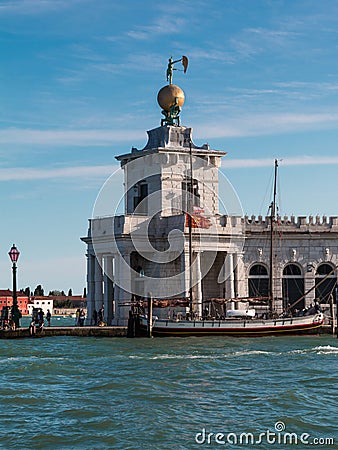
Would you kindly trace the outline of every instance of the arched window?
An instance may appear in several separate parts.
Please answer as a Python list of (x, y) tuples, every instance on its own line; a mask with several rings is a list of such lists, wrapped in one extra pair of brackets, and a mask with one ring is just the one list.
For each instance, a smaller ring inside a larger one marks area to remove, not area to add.
[(251, 276), (261, 276), (268, 275), (268, 272), (266, 267), (261, 264), (254, 264), (251, 268), (249, 274)]
[[(337, 281), (337, 277), (333, 266), (327, 263), (322, 263), (317, 267), (316, 274), (315, 284), (316, 286), (315, 291), (315, 295), (316, 299), (318, 299), (320, 303), (324, 303), (326, 304), (330, 303), (331, 299), (331, 293), (335, 302), (336, 298), (336, 289), (335, 289)], [(324, 280), (325, 276), (327, 278)]]
[(283, 276), (298, 276), (302, 274), (301, 270), (299, 266), (295, 264), (288, 264), (284, 267), (283, 272)]
[(248, 280), (249, 293), (249, 297), (269, 297), (269, 277), (267, 268), (263, 264), (257, 263), (250, 268)]
[(316, 275), (327, 275), (331, 273), (331, 271), (333, 276), (333, 268), (330, 264), (324, 263), (322, 264), (320, 264), (317, 268)]
[[(286, 311), (291, 307), (291, 311), (298, 310), (302, 310), (305, 305), (305, 299), (301, 298), (304, 294), (304, 279), (301, 268), (298, 265), (289, 263), (285, 266), (283, 270), (282, 289), (283, 303), (283, 307)], [(302, 299), (301, 300), (297, 302), (298, 299)]]

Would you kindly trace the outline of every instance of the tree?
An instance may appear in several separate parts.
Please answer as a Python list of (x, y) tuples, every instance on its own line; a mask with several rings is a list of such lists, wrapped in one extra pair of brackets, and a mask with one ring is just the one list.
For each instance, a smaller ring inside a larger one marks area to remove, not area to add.
[(68, 294), (69, 298), (70, 297), (74, 294), (72, 294), (72, 289), (69, 289)]
[(72, 302), (68, 299), (66, 300), (55, 300), (54, 303), (54, 307), (59, 308), (71, 308), (72, 306)]
[(24, 294), (28, 297), (30, 297), (31, 292), (30, 287), (26, 287), (24, 290)]
[(44, 296), (44, 290), (41, 285), (39, 285), (35, 288), (34, 292), (34, 296)]
[(52, 296), (59, 296), (63, 295), (61, 291), (57, 290), (52, 290), (54, 291), (50, 291), (49, 295)]

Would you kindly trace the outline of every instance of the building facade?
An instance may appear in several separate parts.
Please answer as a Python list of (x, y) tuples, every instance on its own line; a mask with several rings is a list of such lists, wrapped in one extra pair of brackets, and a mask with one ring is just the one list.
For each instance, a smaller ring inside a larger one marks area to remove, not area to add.
[[(7, 289), (8, 290), (0, 290), (0, 310), (7, 306), (11, 308), (13, 304), (13, 298), (12, 296), (13, 294), (11, 290)], [(29, 297), (24, 294), (21, 292), (17, 292), (17, 296), (18, 308), (23, 316), (28, 314), (28, 307)]]
[[(285, 309), (301, 309), (309, 305), (317, 298), (326, 305), (335, 294), (338, 258), (338, 217), (332, 217), (277, 217), (274, 223), (274, 233), (270, 233), (271, 217), (242, 217), (234, 195), (227, 186), (221, 186), (219, 167), (225, 152), (211, 149), (208, 144), (198, 147), (193, 142), (191, 128), (166, 124), (148, 132), (148, 144), (141, 150), (132, 148), (131, 152), (117, 157), (124, 172), (124, 215), (90, 218), (88, 236), (81, 238), (87, 245), (87, 314), (89, 324), (94, 313), (103, 307), (106, 324), (126, 325), (131, 303), (147, 297), (150, 292), (155, 299), (192, 299), (191, 309), (197, 316), (201, 315), (204, 305), (213, 300), (226, 299), (230, 307), (237, 307), (230, 300), (245, 298), (265, 299), (270, 293), (270, 275), (273, 279), (274, 309), (280, 313)], [(192, 221), (189, 233), (189, 216)], [(225, 200), (221, 192), (225, 190)]]

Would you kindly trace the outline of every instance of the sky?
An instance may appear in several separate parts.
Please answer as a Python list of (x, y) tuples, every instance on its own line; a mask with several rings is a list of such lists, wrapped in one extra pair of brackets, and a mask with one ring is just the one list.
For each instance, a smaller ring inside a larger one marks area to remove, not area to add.
[(193, 127), (193, 138), (196, 146), (208, 142), (211, 148), (226, 151), (221, 169), (238, 194), (244, 214), (267, 214), (274, 158), (279, 158), (279, 212), (283, 215), (338, 215), (337, 195), (338, 185), (338, 2), (334, 0), (178, 0), (171, 2), (124, 0), (0, 0), (0, 199), (1, 211), (0, 234), (0, 289), (11, 288), (12, 277), (8, 250), (14, 242), (21, 253), (18, 264), (18, 288), (42, 286), (46, 292), (56, 289), (81, 294), (86, 283), (86, 246), (79, 238), (86, 235), (96, 198), (108, 177), (113, 173), (117, 192), (122, 191), (122, 179), (115, 156), (129, 152), (132, 146), (142, 149), (147, 141), (146, 131), (158, 127), (162, 117), (156, 98), (158, 90), (165, 85), (167, 61), (171, 55), (175, 60), (186, 54), (190, 62), (187, 73), (175, 72), (173, 81), (184, 90), (186, 99), (181, 115), (181, 125)]

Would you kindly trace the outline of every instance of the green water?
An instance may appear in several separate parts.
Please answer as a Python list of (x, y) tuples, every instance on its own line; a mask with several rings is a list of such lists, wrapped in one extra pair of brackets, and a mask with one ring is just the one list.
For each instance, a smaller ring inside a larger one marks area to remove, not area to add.
[[(283, 433), (310, 434), (309, 440), (335, 438), (336, 445), (324, 444), (317, 448), (338, 448), (337, 416), (338, 342), (333, 336), (238, 339), (220, 337), (200, 338), (167, 338), (147, 339), (62, 337), (1, 341), (0, 404), (1, 408), (0, 433), (0, 448), (13, 449), (191, 449), (199, 448), (268, 449), (310, 448), (304, 443), (268, 443), (263, 437), (260, 443), (233, 443), (236, 435), (251, 433), (257, 441), (259, 433), (275, 432), (276, 422), (284, 422), (285, 430), (279, 432), (279, 439), (283, 439)], [(216, 433), (222, 433), (224, 437), (215, 442)], [(203, 443), (204, 429), (209, 437)]]

